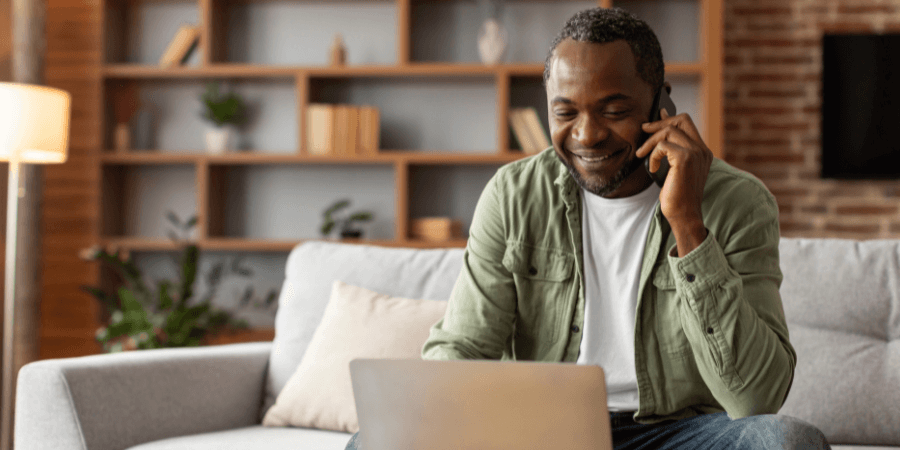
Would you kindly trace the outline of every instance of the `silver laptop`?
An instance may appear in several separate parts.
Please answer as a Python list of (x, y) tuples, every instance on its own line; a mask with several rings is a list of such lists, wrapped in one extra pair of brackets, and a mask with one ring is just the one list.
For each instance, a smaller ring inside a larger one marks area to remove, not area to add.
[(612, 450), (604, 374), (599, 366), (524, 362), (475, 361), (439, 361), (356, 359), (349, 364), (360, 429), (361, 450), (526, 450), (571, 449)]

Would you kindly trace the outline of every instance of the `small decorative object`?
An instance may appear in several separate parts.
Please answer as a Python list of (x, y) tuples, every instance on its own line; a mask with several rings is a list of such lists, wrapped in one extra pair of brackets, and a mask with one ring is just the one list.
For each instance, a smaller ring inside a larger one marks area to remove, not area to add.
[(354, 227), (354, 223), (361, 223), (373, 220), (373, 213), (364, 211), (358, 211), (343, 218), (335, 218), (334, 214), (350, 205), (350, 201), (345, 199), (336, 202), (327, 208), (324, 212), (324, 221), (321, 227), (321, 234), (326, 237), (337, 227), (340, 231), (341, 238), (362, 238), (362, 230)]
[(462, 227), (460, 221), (446, 217), (424, 217), (411, 220), (410, 236), (415, 239), (420, 239), (428, 241), (446, 241), (462, 238)]
[(497, 19), (491, 18), (485, 21), (479, 31), (478, 40), (478, 48), (481, 61), (485, 64), (496, 64), (501, 61), (506, 51), (507, 43), (506, 31)]
[(218, 83), (208, 83), (207, 88), (201, 99), (205, 107), (203, 117), (213, 124), (214, 128), (207, 129), (206, 142), (207, 152), (211, 154), (221, 154), (231, 147), (231, 142), (235, 126), (244, 122), (245, 105), (241, 97), (232, 92), (227, 94), (220, 93)]
[(331, 47), (330, 52), (330, 62), (332, 66), (341, 66), (345, 65), (346, 61), (346, 51), (341, 34), (336, 34)]
[[(97, 330), (96, 338), (107, 352), (116, 352), (128, 350), (197, 346), (203, 344), (204, 340), (224, 331), (247, 328), (247, 321), (235, 319), (233, 313), (211, 306), (220, 282), (228, 275), (251, 277), (253, 272), (243, 267), (235, 260), (228, 267), (221, 261), (214, 265), (205, 276), (207, 291), (202, 299), (194, 302), (195, 286), (199, 254), (196, 244), (186, 244), (180, 256), (180, 279), (177, 283), (166, 280), (158, 281), (154, 289), (147, 285), (144, 277), (131, 258), (118, 251), (111, 253), (99, 248), (91, 248), (82, 252), (82, 258), (94, 261), (99, 261), (115, 270), (124, 282), (113, 295), (97, 287), (83, 287), (86, 291), (95, 297), (106, 309), (107, 323)], [(184, 243), (197, 219), (192, 218), (183, 223), (175, 214), (170, 212), (167, 219), (182, 233), (170, 235)], [(264, 301), (256, 300), (252, 306), (268, 308), (275, 304), (277, 294), (274, 290), (269, 292)], [(250, 304), (254, 299), (252, 287), (247, 287), (239, 304), (242, 308)]]
[(485, 64), (498, 64), (503, 58), (507, 48), (508, 41), (506, 32), (502, 24), (500, 19), (502, 7), (502, 0), (480, 0), (481, 17), (485, 18), (479, 30), (477, 42), (480, 59)]
[(132, 148), (131, 127), (132, 120), (140, 107), (139, 96), (136, 83), (126, 82), (112, 90), (112, 105), (115, 121), (114, 136), (113, 134), (114, 147), (117, 153), (123, 153), (128, 151)]

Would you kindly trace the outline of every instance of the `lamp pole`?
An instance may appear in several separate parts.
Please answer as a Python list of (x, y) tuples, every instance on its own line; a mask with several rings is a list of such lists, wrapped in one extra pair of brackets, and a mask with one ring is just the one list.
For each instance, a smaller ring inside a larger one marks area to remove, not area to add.
[(12, 449), (12, 419), (14, 395), (15, 363), (14, 355), (15, 297), (16, 260), (17, 236), (20, 164), (17, 160), (9, 160), (8, 180), (5, 270), (5, 279), (3, 339), (3, 362), (2, 416), (0, 426), (0, 433), (3, 449)]

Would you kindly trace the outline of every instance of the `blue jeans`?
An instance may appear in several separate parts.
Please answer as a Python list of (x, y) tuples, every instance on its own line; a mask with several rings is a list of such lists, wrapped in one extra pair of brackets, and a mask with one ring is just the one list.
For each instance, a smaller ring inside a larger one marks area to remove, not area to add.
[[(612, 412), (610, 416), (613, 442), (615, 450), (715, 450), (719, 449), (740, 450), (767, 450), (778, 449), (801, 450), (831, 449), (822, 432), (806, 422), (785, 415), (757, 415), (733, 421), (724, 413), (701, 415), (676, 421), (671, 421), (650, 425), (639, 424), (632, 420), (633, 412), (620, 413)], [(346, 450), (360, 450), (359, 432), (349, 440)]]

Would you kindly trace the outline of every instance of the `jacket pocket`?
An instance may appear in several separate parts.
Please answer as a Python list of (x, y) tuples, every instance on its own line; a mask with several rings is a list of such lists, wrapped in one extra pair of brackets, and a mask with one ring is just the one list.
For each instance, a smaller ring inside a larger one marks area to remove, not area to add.
[(691, 348), (683, 329), (680, 310), (683, 299), (677, 293), (675, 281), (668, 263), (664, 262), (655, 269), (652, 280), (654, 288), (654, 294), (653, 302), (655, 310), (657, 340), (661, 349), (675, 358), (691, 352)]
[(517, 291), (517, 321), (516, 326), (517, 348), (521, 345), (528, 347), (539, 353), (553, 346), (559, 337), (566, 311), (572, 310), (575, 288), (573, 281), (574, 257), (563, 252), (517, 243), (509, 243), (503, 258), (503, 266), (512, 273)]

